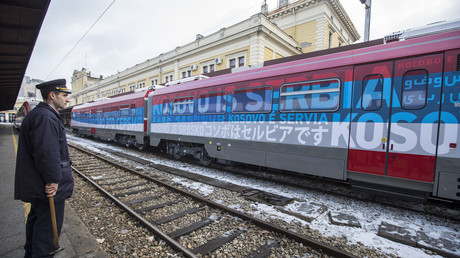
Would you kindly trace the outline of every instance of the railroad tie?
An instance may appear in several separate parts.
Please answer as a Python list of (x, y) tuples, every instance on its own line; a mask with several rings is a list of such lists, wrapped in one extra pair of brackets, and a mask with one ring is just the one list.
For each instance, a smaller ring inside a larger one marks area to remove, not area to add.
[(130, 205), (137, 204), (139, 203), (148, 201), (160, 198), (160, 197), (164, 197), (164, 195), (153, 195), (155, 196), (150, 196), (139, 199), (128, 201), (130, 202), (126, 202), (126, 204)]
[(99, 183), (99, 185), (104, 186), (116, 185), (117, 184), (124, 183), (132, 181), (138, 180), (140, 179), (125, 179), (127, 180), (122, 180), (114, 182), (106, 183)]
[(152, 224), (157, 225), (169, 222), (182, 217), (186, 215), (198, 212), (203, 210), (206, 208), (203, 206), (199, 207), (195, 207), (181, 212), (162, 218), (154, 221), (151, 221)]
[(279, 247), (279, 243), (275, 241), (270, 241), (270, 240), (265, 244), (249, 255), (245, 258), (264, 258), (269, 256), (271, 252), (271, 249), (274, 248)]
[(136, 194), (140, 192), (146, 192), (152, 190), (156, 189), (154, 188), (156, 187), (147, 187), (149, 188), (144, 188), (137, 190), (130, 191), (128, 192), (124, 192), (116, 194), (113, 194), (113, 196), (117, 198), (129, 195)]
[(205, 218), (200, 221), (194, 223), (184, 228), (180, 229), (168, 234), (169, 236), (175, 240), (179, 239), (181, 236), (186, 235), (201, 228), (210, 224), (216, 220), (209, 218)]
[(135, 212), (140, 213), (153, 210), (155, 209), (164, 208), (162, 207), (168, 206), (182, 202), (182, 200), (173, 200), (175, 201), (164, 202), (166, 203), (157, 204), (142, 208), (135, 210)]
[(211, 253), (219, 248), (225, 244), (231, 241), (240, 235), (245, 231), (238, 230), (240, 231), (237, 231), (232, 230), (225, 233), (221, 236), (211, 240), (204, 244), (192, 250), (193, 253), (205, 255), (206, 254)]
[(132, 185), (121, 187), (110, 189), (108, 190), (111, 192), (115, 192), (128, 189), (136, 187), (143, 186), (148, 184), (148, 182), (144, 182), (140, 183), (137, 184), (133, 185)]

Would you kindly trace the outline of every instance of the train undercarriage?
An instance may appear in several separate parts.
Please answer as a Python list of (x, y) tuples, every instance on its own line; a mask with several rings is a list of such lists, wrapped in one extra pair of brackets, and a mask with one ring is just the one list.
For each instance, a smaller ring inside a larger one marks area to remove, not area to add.
[(201, 164), (207, 166), (211, 164), (214, 160), (214, 158), (210, 157), (204, 146), (200, 144), (191, 143), (177, 142), (179, 141), (162, 140), (158, 147), (163, 150), (164, 150), (166, 154), (173, 156), (177, 160), (181, 159), (184, 155), (189, 155), (199, 160)]

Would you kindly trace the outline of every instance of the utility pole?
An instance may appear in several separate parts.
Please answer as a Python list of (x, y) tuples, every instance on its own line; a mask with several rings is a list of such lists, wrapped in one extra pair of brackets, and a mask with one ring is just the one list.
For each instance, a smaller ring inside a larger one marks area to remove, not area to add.
[(369, 41), (370, 29), (371, 10), (371, 0), (361, 0), (359, 1), (363, 4), (365, 4), (365, 25), (364, 38), (364, 42)]

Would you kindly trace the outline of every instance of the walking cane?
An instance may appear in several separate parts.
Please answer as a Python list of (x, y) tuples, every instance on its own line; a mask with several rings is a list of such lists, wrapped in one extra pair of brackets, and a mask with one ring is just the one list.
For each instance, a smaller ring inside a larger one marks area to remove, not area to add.
[(60, 248), (59, 241), (58, 233), (57, 228), (56, 218), (54, 201), (54, 197), (52, 196), (50, 197), (49, 198), (50, 210), (52, 223), (53, 231), (54, 243), (55, 249), (54, 251), (50, 253), (50, 255), (54, 255), (59, 252), (63, 250), (63, 248)]

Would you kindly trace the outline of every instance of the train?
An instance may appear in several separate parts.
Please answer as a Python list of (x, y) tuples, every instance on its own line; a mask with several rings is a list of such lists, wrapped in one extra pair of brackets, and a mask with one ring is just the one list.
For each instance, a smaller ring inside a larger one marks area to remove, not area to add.
[(176, 158), (191, 155), (207, 166), (215, 160), (242, 163), (347, 182), (357, 189), (387, 196), (424, 202), (428, 197), (460, 202), (460, 152), (459, 148), (460, 94), (460, 20), (390, 34), (379, 42), (363, 43), (281, 60), (269, 65), (149, 90), (76, 106), (72, 110), (71, 126), (74, 133), (117, 142), (142, 149), (146, 146), (153, 146)]
[(28, 100), (23, 103), (16, 113), (15, 118), (13, 122), (13, 127), (19, 130), (25, 117), (31, 110), (37, 106), (40, 102), (35, 100)]

